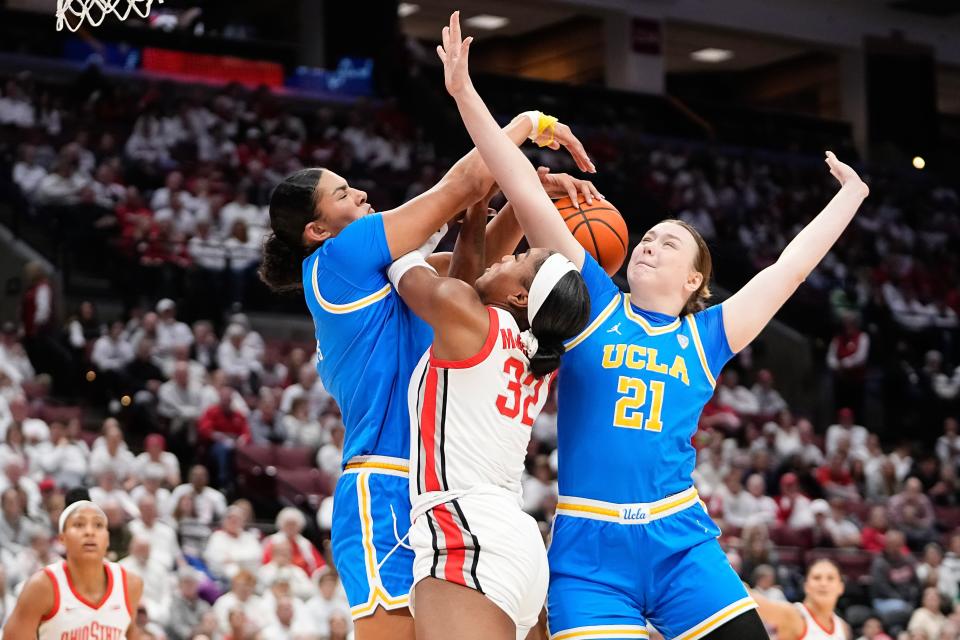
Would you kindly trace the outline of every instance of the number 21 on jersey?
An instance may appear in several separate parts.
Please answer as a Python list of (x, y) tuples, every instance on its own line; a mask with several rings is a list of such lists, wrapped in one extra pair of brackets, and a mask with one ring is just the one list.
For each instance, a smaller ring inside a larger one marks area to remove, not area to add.
[[(664, 381), (653, 380), (648, 383), (641, 379), (625, 376), (619, 376), (617, 390), (622, 396), (616, 402), (613, 423), (615, 427), (646, 430), (660, 433), (663, 427), (661, 417), (665, 385)], [(649, 398), (649, 417), (644, 412), (644, 408), (648, 403)]]

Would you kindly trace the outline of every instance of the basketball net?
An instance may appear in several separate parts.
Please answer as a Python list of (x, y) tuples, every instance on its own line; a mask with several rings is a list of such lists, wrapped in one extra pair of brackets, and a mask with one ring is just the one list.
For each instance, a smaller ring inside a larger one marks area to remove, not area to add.
[[(94, 27), (99, 26), (108, 14), (113, 14), (121, 21), (126, 20), (132, 10), (143, 19), (148, 18), (153, 0), (57, 0), (57, 31), (61, 31), (65, 27), (71, 31), (76, 32), (85, 22)], [(163, 0), (156, 0), (161, 4)]]

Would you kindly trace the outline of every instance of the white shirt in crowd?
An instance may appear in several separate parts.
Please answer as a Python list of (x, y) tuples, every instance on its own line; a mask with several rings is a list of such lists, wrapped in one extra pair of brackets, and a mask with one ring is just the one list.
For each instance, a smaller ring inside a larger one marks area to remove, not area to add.
[(197, 519), (205, 524), (209, 525), (221, 519), (227, 509), (226, 499), (222, 493), (210, 487), (204, 487), (198, 495), (190, 483), (180, 485), (174, 489), (167, 504), (169, 513), (173, 512), (182, 496), (190, 494), (194, 496), (194, 506)]
[(243, 531), (235, 537), (223, 530), (216, 530), (210, 537), (204, 552), (203, 557), (213, 574), (224, 577), (232, 576), (238, 569), (245, 569), (255, 573), (260, 566), (263, 556), (263, 550), (257, 537), (253, 532)]

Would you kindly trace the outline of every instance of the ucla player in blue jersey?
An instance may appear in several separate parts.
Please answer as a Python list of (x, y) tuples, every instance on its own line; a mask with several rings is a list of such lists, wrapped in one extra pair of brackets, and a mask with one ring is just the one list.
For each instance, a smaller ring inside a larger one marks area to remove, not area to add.
[(632, 254), (627, 269), (630, 292), (624, 294), (574, 239), (542, 189), (530, 164), (502, 135), (470, 81), (467, 66), (469, 43), (456, 40), (439, 52), (444, 63), (446, 87), (456, 101), (467, 130), (511, 203), (531, 245), (560, 251), (579, 267), (591, 296), (591, 319), (583, 333), (568, 342), (558, 378), (559, 502), (550, 552), (549, 626), (553, 640), (648, 637), (648, 620), (668, 639), (750, 640), (767, 637), (754, 604), (716, 541), (719, 531), (699, 500), (691, 478), (696, 456), (691, 442), (701, 412), (725, 363), (754, 339), (835, 243), (869, 192), (857, 174), (828, 151), (825, 163), (842, 187), (820, 214), (785, 248), (777, 262), (761, 272), (724, 303), (705, 309), (712, 262), (706, 244), (694, 228), (670, 219), (650, 228)]
[[(459, 160), (434, 188), (396, 209), (376, 214), (363, 191), (350, 186), (342, 177), (326, 169), (305, 169), (290, 176), (275, 189), (270, 204), (272, 234), (265, 243), (261, 277), (275, 291), (302, 290), (316, 327), (318, 369), (323, 383), (340, 406), (345, 424), (344, 472), (335, 489), (332, 541), (334, 560), (346, 590), (360, 640), (413, 637), (413, 624), (407, 608), (412, 576), (412, 553), (400, 543), (409, 530), (407, 385), (414, 366), (433, 339), (429, 327), (409, 311), (387, 281), (386, 270), (394, 259), (420, 247), (439, 227), (486, 193), (494, 182), (476, 150)], [(488, 229), (488, 241), (501, 253), (513, 252), (520, 236), (512, 231), (508, 217), (497, 216)], [(564, 146), (583, 169), (591, 166), (580, 143), (567, 127), (559, 126), (552, 147)], [(517, 145), (532, 134), (531, 119), (524, 114), (502, 130)], [(582, 185), (568, 176), (559, 181), (544, 180), (548, 188), (565, 193)], [(445, 262), (443, 257), (430, 257), (435, 267)]]

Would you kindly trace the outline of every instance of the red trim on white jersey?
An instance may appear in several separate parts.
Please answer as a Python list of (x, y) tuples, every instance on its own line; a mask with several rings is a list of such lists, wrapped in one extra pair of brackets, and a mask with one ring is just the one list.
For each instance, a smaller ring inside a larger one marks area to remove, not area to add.
[(58, 581), (53, 572), (48, 568), (44, 568), (43, 571), (52, 583), (54, 597), (54, 601), (51, 610), (41, 618), (42, 622), (48, 621), (56, 615), (60, 606), (60, 593)]
[(466, 359), (457, 361), (451, 361), (439, 359), (434, 356), (433, 346), (430, 347), (430, 364), (435, 367), (451, 369), (465, 369), (475, 366), (487, 358), (492, 351), (499, 333), (499, 320), (498, 315), (493, 307), (487, 307), (489, 318), (489, 327), (487, 337), (483, 345), (478, 353)]
[(104, 564), (104, 571), (107, 577), (107, 584), (105, 592), (99, 603), (93, 604), (77, 591), (72, 579), (68, 564), (65, 560), (63, 563), (63, 570), (69, 587), (74, 597), (82, 603), (93, 609), (100, 609), (109, 598), (113, 590), (114, 584), (114, 576), (108, 565)]
[(127, 610), (129, 614), (133, 617), (134, 613), (132, 608), (132, 604), (130, 598), (128, 583), (128, 578), (127, 573), (124, 567), (120, 565), (120, 569), (122, 577), (124, 599)]

